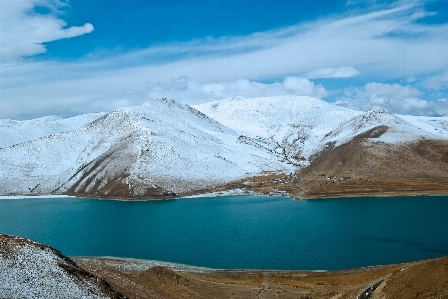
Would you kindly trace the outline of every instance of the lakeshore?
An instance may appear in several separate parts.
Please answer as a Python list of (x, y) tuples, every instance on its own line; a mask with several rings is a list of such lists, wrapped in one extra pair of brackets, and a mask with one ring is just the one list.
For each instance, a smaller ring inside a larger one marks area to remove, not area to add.
[(446, 298), (448, 294), (448, 257), (398, 264), (333, 271), (274, 271), (252, 270), (219, 270), (173, 265), (155, 266), (154, 262), (94, 257), (74, 257), (73, 260), (82, 268), (106, 280), (116, 289), (130, 298), (254, 298), (334, 298), (356, 298), (366, 289), (378, 284), (371, 298), (389, 298), (404, 299), (411, 298), (417, 294), (424, 293), (425, 298)]

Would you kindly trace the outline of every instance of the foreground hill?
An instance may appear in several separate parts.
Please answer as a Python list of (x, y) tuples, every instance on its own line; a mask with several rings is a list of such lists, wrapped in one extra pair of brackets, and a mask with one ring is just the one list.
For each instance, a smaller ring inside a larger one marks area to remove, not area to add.
[[(443, 194), (448, 193), (448, 134), (448, 117), (418, 117), (395, 115), (381, 109), (364, 113), (336, 106), (314, 98), (293, 96), (280, 96), (265, 98), (231, 98), (192, 107), (164, 99), (134, 107), (121, 108), (108, 113), (87, 114), (68, 119), (49, 117), (21, 122), (5, 120), (0, 121), (0, 195), (74, 194), (87, 196), (131, 198), (162, 198), (218, 191), (237, 188), (261, 193), (284, 192), (297, 197), (339, 196), (344, 193), (353, 194), (399, 193), (403, 191), (420, 194), (434, 193)], [(371, 187), (378, 185), (392, 186), (390, 191)]]
[(309, 271), (257, 271), (200, 269), (176, 266), (171, 268), (156, 266), (151, 261), (135, 260), (125, 260), (106, 258), (68, 258), (55, 249), (27, 239), (0, 234), (0, 296), (7, 298), (151, 298), (156, 299), (201, 298), (354, 298), (367, 292), (373, 296), (360, 298), (448, 298), (448, 257), (401, 264), (336, 271), (315, 272)]
[(104, 280), (93, 275), (78, 266), (70, 259), (51, 247), (22, 238), (0, 234), (0, 298), (87, 298), (126, 298), (112, 287)]

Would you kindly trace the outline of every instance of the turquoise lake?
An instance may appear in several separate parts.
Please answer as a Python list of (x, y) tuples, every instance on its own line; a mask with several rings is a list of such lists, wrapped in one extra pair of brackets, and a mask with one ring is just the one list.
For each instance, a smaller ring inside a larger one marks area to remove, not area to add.
[(144, 201), (132, 202), (73, 198), (25, 199), (0, 199), (0, 232), (29, 238), (52, 246), (69, 256), (111, 256), (155, 260), (215, 268), (238, 269), (341, 269), (404, 262), (448, 255), (448, 196), (432, 197), (374, 197), (327, 199), (296, 201), (288, 197), (231, 196), (227, 197), (178, 199), (166, 201)]

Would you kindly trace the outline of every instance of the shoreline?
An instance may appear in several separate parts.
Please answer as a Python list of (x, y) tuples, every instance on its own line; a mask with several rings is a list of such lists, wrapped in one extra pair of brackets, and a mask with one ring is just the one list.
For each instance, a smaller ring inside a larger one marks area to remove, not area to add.
[(442, 256), (433, 258), (414, 260), (405, 262), (388, 264), (383, 264), (350, 268), (327, 270), (329, 269), (242, 269), (234, 268), (230, 269), (220, 268), (213, 268), (177, 263), (164, 261), (122, 257), (108, 256), (68, 256), (75, 261), (83, 261), (101, 260), (107, 263), (124, 264), (126, 268), (126, 271), (135, 271), (144, 270), (153, 267), (163, 267), (180, 272), (202, 273), (225, 272), (260, 272), (283, 273), (326, 273), (365, 270), (370, 270), (376, 268), (380, 268), (392, 266), (404, 265), (412, 263), (417, 263), (444, 258), (448, 258), (448, 256)]
[(29, 199), (34, 198), (32, 199), (41, 198), (76, 198), (76, 196), (68, 195), (58, 195), (52, 194), (44, 195), (41, 194), (37, 195), (0, 195), (0, 200), (7, 199)]
[(330, 194), (327, 196), (304, 196), (306, 197), (295, 196), (288, 193), (269, 194), (253, 192), (250, 192), (252, 190), (247, 190), (248, 192), (241, 192), (239, 188), (235, 190), (229, 190), (225, 192), (220, 191), (194, 194), (195, 195), (189, 195), (176, 197), (158, 198), (121, 198), (107, 197), (83, 195), (64, 194), (58, 195), (54, 194), (24, 195), (0, 195), (0, 200), (15, 199), (34, 199), (57, 198), (75, 198), (88, 199), (107, 200), (129, 202), (134, 202), (175, 200), (179, 199), (208, 198), (235, 196), (253, 196), (276, 197), (274, 196), (283, 197), (289, 197), (294, 200), (312, 200), (329, 199), (346, 198), (369, 197), (403, 197), (426, 196), (434, 196), (439, 197), (448, 196), (448, 193), (436, 193), (430, 192), (426, 193), (405, 193), (397, 192), (372, 194), (372, 193), (367, 194), (365, 193), (338, 195)]

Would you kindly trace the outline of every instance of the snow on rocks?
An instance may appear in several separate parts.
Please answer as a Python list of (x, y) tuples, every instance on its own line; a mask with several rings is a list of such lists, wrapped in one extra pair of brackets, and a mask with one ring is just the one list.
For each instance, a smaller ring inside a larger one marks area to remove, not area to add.
[(103, 280), (91, 274), (80, 268), (71, 260), (56, 250), (45, 245), (22, 238), (0, 234), (0, 298), (86, 298), (125, 298)]

